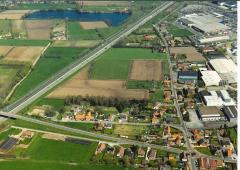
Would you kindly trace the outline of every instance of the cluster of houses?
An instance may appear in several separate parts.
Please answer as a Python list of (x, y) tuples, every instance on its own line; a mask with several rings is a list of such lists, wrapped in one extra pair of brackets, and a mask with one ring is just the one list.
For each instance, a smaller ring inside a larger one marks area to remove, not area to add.
[(183, 146), (184, 144), (184, 140), (183, 135), (181, 131), (177, 131), (175, 130), (174, 132), (170, 126), (166, 126), (164, 129), (163, 134), (163, 139), (167, 139), (167, 146)]

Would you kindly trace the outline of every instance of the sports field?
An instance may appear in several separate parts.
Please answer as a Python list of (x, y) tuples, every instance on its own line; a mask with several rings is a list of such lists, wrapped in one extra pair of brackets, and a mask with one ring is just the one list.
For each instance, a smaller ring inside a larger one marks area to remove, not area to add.
[(150, 49), (146, 49), (126, 48), (112, 48), (99, 57), (93, 64), (91, 68), (90, 73), (91, 73), (90, 78), (95, 79), (99, 79), (103, 80), (110, 79), (127, 80), (128, 79), (128, 75), (130, 71), (131, 67), (131, 65), (134, 59), (153, 59), (166, 60), (167, 56), (166, 54), (160, 53), (154, 52), (156, 53), (152, 53)]
[(30, 75), (20, 84), (14, 93), (12, 97), (12, 100), (16, 99), (24, 95), (31, 90), (35, 88), (41, 83), (46, 80), (59, 71), (80, 57), (80, 54), (86, 49), (82, 48), (77, 48), (51, 47), (46, 50), (46, 52), (40, 58)]

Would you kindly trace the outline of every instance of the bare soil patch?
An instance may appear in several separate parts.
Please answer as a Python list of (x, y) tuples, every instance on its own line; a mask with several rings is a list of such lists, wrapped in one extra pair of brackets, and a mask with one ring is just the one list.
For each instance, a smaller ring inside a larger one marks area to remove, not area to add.
[(7, 10), (0, 13), (0, 19), (20, 19), (32, 10)]
[(43, 134), (42, 137), (43, 138), (52, 140), (65, 141), (65, 137), (63, 135), (53, 134), (45, 133), (47, 134)]
[(80, 26), (84, 29), (86, 30), (91, 29), (102, 28), (106, 28), (109, 26), (103, 21), (96, 21), (92, 22), (93, 21), (89, 22), (80, 22)]
[(48, 20), (27, 20), (26, 19), (25, 24), (27, 31), (29, 40), (30, 39), (50, 39), (50, 35), (54, 26), (55, 22), (56, 21)]
[(170, 48), (170, 53), (173, 54), (186, 54), (187, 59), (186, 60), (190, 62), (194, 61), (198, 62), (199, 61), (204, 61), (206, 60), (201, 53), (197, 51), (194, 47), (174, 47)]
[(152, 80), (159, 81), (163, 79), (163, 69), (162, 62), (158, 60), (134, 60), (132, 66), (131, 71), (129, 75), (129, 79), (134, 80), (147, 80), (151, 81)]
[(2, 55), (4, 56), (14, 47), (10, 46), (0, 46), (0, 57)]
[(15, 47), (5, 56), (4, 60), (18, 61), (29, 62), (33, 63), (41, 54), (44, 49), (44, 47)]

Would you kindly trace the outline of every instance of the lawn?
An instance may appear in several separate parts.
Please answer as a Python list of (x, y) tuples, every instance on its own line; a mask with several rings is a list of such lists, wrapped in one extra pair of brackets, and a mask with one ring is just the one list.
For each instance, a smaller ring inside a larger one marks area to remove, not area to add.
[(49, 42), (48, 40), (28, 40), (12, 39), (0, 39), (0, 45), (13, 46), (47, 46)]
[(96, 79), (114, 79), (127, 80), (128, 78), (128, 74), (130, 70), (132, 61), (135, 59), (164, 59), (164, 61), (167, 57), (167, 55), (162, 53), (152, 53), (150, 49), (130, 48), (112, 48), (100, 56), (93, 64), (91, 68), (90, 73), (91, 78)]
[(62, 122), (59, 124), (66, 126), (77, 129), (79, 129), (87, 131), (92, 131), (94, 127), (94, 124), (92, 123), (88, 123), (74, 122)]
[(3, 140), (4, 140), (10, 135), (15, 135), (20, 133), (21, 131), (22, 130), (11, 128), (9, 129), (8, 129), (2, 132), (0, 132), (0, 141)]
[(80, 58), (80, 54), (86, 49), (82, 48), (79, 48), (49, 47), (43, 56), (41, 56), (38, 62), (33, 69), (33, 70), (29, 76), (20, 84), (14, 93), (11, 99), (11, 101), (15, 100), (21, 97), (31, 90), (35, 88), (41, 83), (48, 79), (62, 69), (67, 66), (71, 63), (79, 58)]
[(49, 105), (54, 107), (56, 109), (62, 108), (64, 105), (64, 101), (63, 99), (59, 99), (45, 98), (40, 98), (40, 100), (37, 100), (35, 104), (34, 102), (34, 105), (39, 106), (45, 105)]
[(10, 22), (10, 20), (0, 20), (0, 35), (3, 34), (3, 35), (6, 34), (11, 33)]
[(164, 100), (163, 96), (164, 96), (163, 92), (163, 88), (158, 88), (160, 89), (156, 89), (155, 92), (150, 94), (150, 100), (151, 102), (155, 102), (158, 101), (163, 102)]
[(69, 39), (74, 40), (97, 40), (101, 38), (98, 35), (98, 34), (95, 29), (87, 30), (82, 29), (80, 26), (79, 22), (69, 21), (71, 22), (68, 22), (67, 26), (67, 30)]
[(189, 30), (176, 27), (177, 26), (171, 26), (168, 30), (170, 34), (171, 34), (175, 37), (182, 37), (189, 36), (193, 35)]
[(196, 147), (198, 148), (194, 148), (201, 153), (211, 156), (212, 156), (212, 154), (209, 148), (207, 147)]

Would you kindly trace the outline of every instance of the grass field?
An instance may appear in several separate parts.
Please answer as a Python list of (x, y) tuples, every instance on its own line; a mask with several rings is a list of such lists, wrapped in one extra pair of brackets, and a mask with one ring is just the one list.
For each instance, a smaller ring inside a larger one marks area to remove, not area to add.
[(57, 109), (62, 108), (64, 105), (64, 100), (60, 99), (55, 99), (43, 98), (39, 99), (41, 100), (35, 101), (37, 102), (33, 105), (39, 106), (46, 105), (50, 105), (56, 108)]
[(235, 128), (228, 128), (228, 132), (231, 140), (235, 148), (237, 148), (237, 132)]
[(97, 45), (100, 41), (101, 40), (81, 40), (73, 41), (75, 40), (71, 41), (65, 40), (60, 40), (58, 41), (54, 41), (52, 45), (54, 47), (80, 47), (84, 48), (93, 47)]
[(170, 34), (171, 34), (175, 37), (182, 37), (189, 36), (193, 35), (190, 31), (186, 29), (182, 29), (175, 26), (171, 26), (168, 30)]
[(20, 133), (21, 131), (22, 130), (11, 128), (5, 131), (1, 132), (0, 133), (0, 141), (4, 140), (5, 139), (10, 135), (15, 135)]
[(74, 4), (66, 3), (45, 3), (47, 4), (43, 3), (31, 3), (27, 4), (19, 4), (16, 6), (10, 8), (10, 9), (25, 10), (32, 10), (36, 9), (43, 10), (49, 10), (62, 9), (66, 9), (70, 8), (74, 9), (76, 8), (76, 4), (72, 3)]
[(40, 57), (39, 61), (38, 62), (31, 73), (18, 87), (14, 93), (11, 99), (12, 100), (19, 99), (17, 98), (21, 97), (31, 90), (38, 86), (41, 83), (46, 80), (71, 63), (80, 57), (80, 55), (84, 50), (84, 48), (72, 48), (54, 47), (50, 47), (52, 48), (48, 48), (44, 55)]
[(68, 38), (72, 40), (80, 39), (81, 40), (96, 40), (100, 39), (100, 38), (97, 33), (95, 29), (91, 30), (85, 30), (81, 28), (79, 22), (70, 22), (72, 21), (68, 22), (67, 26)]
[(211, 156), (212, 156), (212, 154), (209, 148), (207, 147), (196, 147), (198, 148), (194, 148), (201, 153)]
[(59, 123), (62, 125), (77, 129), (79, 129), (89, 131), (93, 130), (94, 126), (94, 124), (92, 123), (83, 123), (79, 122), (81, 123), (75, 122), (61, 122), (63, 123)]
[(0, 45), (13, 46), (47, 46), (49, 42), (48, 40), (28, 40), (12, 39), (0, 39)]
[(124, 80), (128, 79), (128, 75), (130, 70), (132, 61), (135, 59), (161, 59), (165, 60), (167, 56), (165, 55), (167, 54), (159, 53), (152, 53), (150, 49), (142, 49), (118, 48), (114, 48), (109, 50), (102, 55), (96, 60), (92, 66), (90, 71), (91, 73), (90, 77), (94, 79), (100, 79), (104, 80), (109, 79), (117, 79)]
[(5, 35), (3, 34), (11, 33), (11, 31), (10, 20), (0, 20), (0, 35), (2, 34)]
[(149, 89), (156, 88), (160, 86), (161, 86), (160, 83), (161, 82), (147, 81), (143, 81), (129, 80), (127, 83), (127, 88), (130, 89)]

